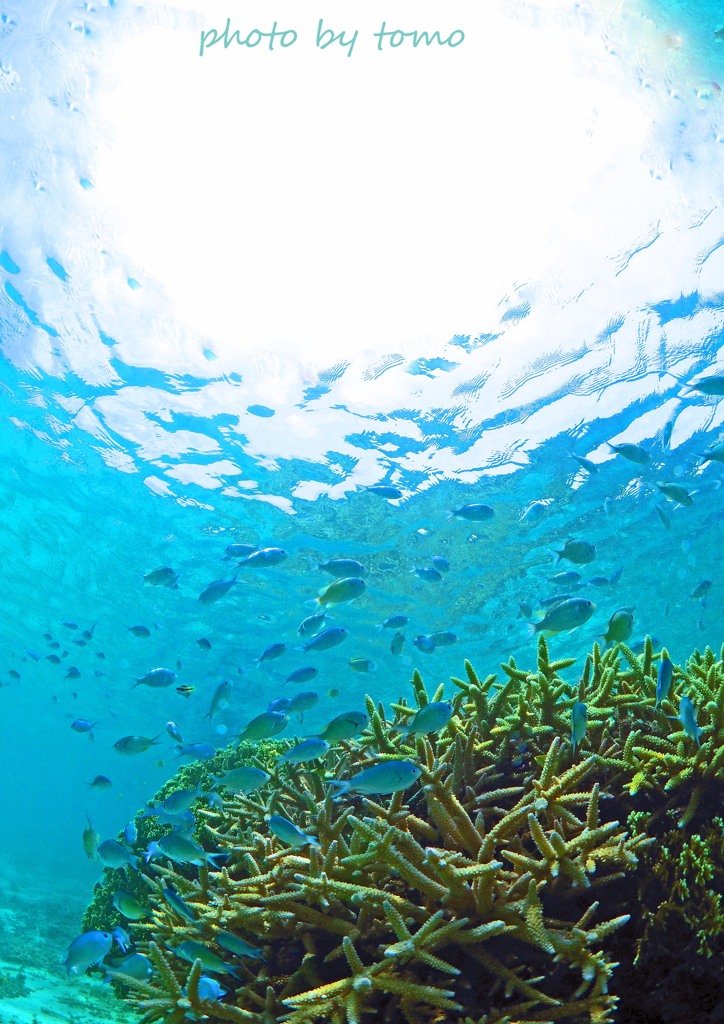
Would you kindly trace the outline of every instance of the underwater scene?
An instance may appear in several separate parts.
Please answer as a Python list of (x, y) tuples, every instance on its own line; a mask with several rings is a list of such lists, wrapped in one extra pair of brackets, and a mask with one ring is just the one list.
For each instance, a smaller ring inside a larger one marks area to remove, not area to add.
[[(0, 1024), (179, 1024), (196, 1021), (260, 1024), (724, 1024), (724, 514), (721, 465), (724, 461), (724, 8), (709, 2), (506, 0), (351, 5), (231, 4), (216, 0), (0, 0), (0, 808)], [(440, 28), (426, 43), (412, 29)]]

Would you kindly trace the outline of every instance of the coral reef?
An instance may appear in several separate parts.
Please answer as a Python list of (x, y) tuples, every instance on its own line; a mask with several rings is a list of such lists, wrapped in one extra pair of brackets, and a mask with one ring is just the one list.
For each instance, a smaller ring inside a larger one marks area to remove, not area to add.
[[(671, 697), (656, 702), (656, 659), (649, 639), (640, 658), (622, 643), (604, 652), (596, 645), (576, 683), (563, 679), (573, 660), (552, 661), (541, 637), (536, 671), (520, 670), (513, 659), (501, 666), (505, 678), (480, 679), (467, 661), (463, 679), (454, 679), (453, 717), (438, 734), (404, 738), (399, 728), (428, 703), (442, 699), (443, 687), (429, 695), (418, 672), (413, 678), (414, 705), (401, 700), (389, 709), (367, 697), (369, 726), (359, 738), (336, 744), (318, 765), (272, 765), (285, 742), (223, 751), (224, 768), (246, 761), (273, 773), (267, 785), (246, 796), (225, 797), (222, 807), (197, 807), (196, 839), (208, 852), (223, 851), (224, 866), (153, 862), (136, 880), (134, 892), (152, 909), (152, 918), (128, 925), (138, 949), (147, 952), (156, 970), (149, 981), (123, 977), (124, 991), (145, 1024), (200, 1019), (271, 1024), (359, 1024), (365, 1017), (394, 1024), (531, 1024), (538, 1021), (595, 1024), (618, 1021), (617, 965), (635, 987), (673, 914), (688, 936), (686, 954), (711, 963), (710, 980), (721, 970), (722, 800), (724, 793), (724, 666), (709, 648), (675, 670)], [(391, 796), (348, 795), (332, 800), (326, 780), (345, 779), (382, 760), (411, 760), (423, 770), (418, 784)], [(269, 831), (269, 816), (282, 814), (317, 841), (290, 848)], [(111, 925), (108, 894), (118, 887), (117, 879), (100, 888), (84, 926)], [(210, 778), (219, 763), (186, 767), (164, 792)], [(675, 714), (682, 691), (692, 698), (700, 732), (694, 735)], [(571, 744), (571, 710), (580, 701), (587, 709), (586, 733)], [(218, 974), (226, 991), (215, 999), (199, 986), (203, 971)], [(144, 818), (139, 845), (168, 829)], [(240, 956), (229, 953), (226, 932), (252, 947)], [(170, 885), (189, 913), (180, 912), (162, 894)]]

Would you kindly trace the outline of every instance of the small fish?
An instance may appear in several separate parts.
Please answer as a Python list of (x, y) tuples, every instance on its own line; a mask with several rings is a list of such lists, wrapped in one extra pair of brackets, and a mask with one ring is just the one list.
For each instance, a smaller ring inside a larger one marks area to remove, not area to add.
[(305, 834), (292, 822), (276, 813), (270, 816), (268, 823), (270, 831), (283, 842), (293, 848), (298, 849), (304, 846), (311, 846), (320, 847), (317, 839), (313, 836)]
[(323, 607), (333, 607), (339, 604), (347, 603), (357, 599), (366, 591), (365, 581), (359, 577), (349, 577), (336, 580), (324, 589), (316, 599), (318, 606)]
[(198, 598), (199, 603), (206, 605), (214, 603), (224, 597), (228, 592), (237, 582), (236, 573), (233, 577), (221, 579), (213, 582), (206, 587), (201, 593)]
[(153, 586), (162, 586), (170, 588), (177, 588), (178, 574), (171, 567), (163, 566), (144, 574), (144, 581)]
[(95, 861), (99, 859), (98, 848), (98, 842), (100, 838), (93, 825), (89, 816), (87, 814), (87, 826), (83, 829), (82, 839), (84, 850), (88, 859)]
[(584, 470), (586, 470), (589, 474), (594, 475), (599, 472), (599, 468), (597, 464), (586, 458), (570, 452), (572, 458), (574, 458)]
[(430, 702), (416, 713), (411, 720), (407, 720), (405, 724), (399, 727), (400, 734), (406, 737), (413, 735), (425, 735), (442, 730), (451, 719), (453, 712), (452, 705), (449, 701)]
[(146, 626), (142, 625), (133, 625), (135, 626), (128, 627), (128, 631), (134, 636), (138, 638), (147, 638), (151, 636), (151, 632)]
[(431, 567), (414, 567), (413, 572), (421, 579), (428, 582), (439, 582), (443, 580), (443, 575), (437, 568)]
[(647, 465), (651, 457), (649, 452), (640, 445), (635, 443), (623, 443), (616, 445), (606, 442), (611, 450), (637, 465)]
[(112, 783), (111, 779), (104, 775), (97, 775), (91, 782), (87, 783), (89, 789), (97, 789), (104, 790), (112, 787)]
[(197, 760), (209, 760), (215, 756), (215, 749), (207, 743), (199, 742), (192, 742), (194, 743), (177, 744), (176, 748), (177, 752), (177, 758), (188, 757)]
[(323, 739), (332, 744), (351, 738), (362, 732), (367, 725), (369, 720), (366, 713), (352, 711), (341, 714), (328, 723), (319, 735), (309, 738)]
[(447, 573), (451, 567), (449, 561), (444, 557), (437, 555), (433, 555), (431, 558), (432, 565), (441, 573)]
[(327, 615), (326, 611), (319, 611), (308, 616), (301, 622), (298, 628), (298, 632), (300, 636), (305, 636), (316, 633)]
[(132, 846), (138, 840), (138, 830), (134, 820), (126, 824), (123, 831), (124, 841), (127, 844)]
[(554, 553), (558, 556), (557, 561), (566, 559), (576, 564), (587, 564), (594, 560), (596, 553), (595, 545), (584, 540), (571, 539), (566, 542), (563, 549), (560, 551), (554, 549)]
[(224, 560), (245, 558), (259, 550), (258, 546), (247, 544), (234, 543), (226, 546)]
[(370, 659), (359, 657), (351, 657), (348, 662), (349, 668), (356, 672), (365, 673), (371, 673), (376, 671), (377, 667), (377, 663)]
[(61, 659), (58, 655), (54, 654), (46, 655), (46, 660), (49, 660), (53, 664), (58, 665), (61, 663)]
[(116, 925), (111, 933), (113, 939), (119, 947), (122, 953), (126, 953), (131, 944), (131, 940), (127, 931), (121, 925)]
[(283, 655), (286, 651), (286, 645), (283, 643), (274, 643), (266, 648), (257, 660), (257, 665), (259, 665), (263, 662), (273, 660)]
[(338, 645), (344, 641), (348, 635), (348, 630), (343, 627), (329, 627), (315, 636), (300, 648), (303, 652), (326, 650)]
[(105, 964), (106, 974), (106, 980), (114, 980), (123, 981), (123, 976), (133, 978), (139, 981), (147, 981), (153, 972), (153, 967), (150, 960), (144, 954), (133, 952), (119, 960)]
[(215, 935), (215, 940), (218, 945), (240, 958), (244, 958), (265, 960), (261, 949), (254, 947), (247, 943), (237, 935), (224, 931), (220, 931)]
[(534, 624), (530, 623), (531, 636), (541, 632), (554, 633), (571, 630), (578, 627), (586, 622), (596, 610), (596, 605), (588, 600), (577, 598), (570, 598), (555, 605), (547, 611), (543, 619)]
[(594, 576), (589, 579), (589, 586), (592, 586), (600, 588), (607, 587), (609, 586), (609, 579), (604, 576)]
[(98, 964), (110, 953), (114, 939), (110, 933), (93, 930), (82, 934), (72, 941), (67, 951), (66, 958), (63, 962), (68, 976), (86, 971), (91, 966)]
[(178, 864), (191, 864), (197, 866), (209, 863), (214, 863), (214, 858), (219, 855), (209, 853), (193, 840), (177, 833), (172, 832), (163, 836), (157, 841), (152, 841), (143, 855), (146, 863), (163, 856)]
[(624, 642), (629, 639), (633, 631), (634, 617), (630, 611), (625, 609), (620, 609), (613, 613), (609, 621), (606, 633), (602, 636), (606, 643), (606, 648), (615, 643)]
[(549, 578), (549, 582), (550, 582), (557, 586), (566, 586), (578, 583), (581, 579), (581, 574), (575, 571), (566, 571), (564, 572), (560, 572)]
[(300, 722), (304, 721), (303, 720), (304, 711), (309, 710), (318, 704), (318, 695), (313, 692), (304, 692), (297, 695), (291, 699), (288, 709), (290, 713), (298, 713)]
[(197, 646), (201, 649), (205, 651), (210, 650), (212, 646), (209, 640), (205, 637), (201, 637), (196, 640)]
[(367, 492), (389, 500), (393, 500), (401, 498), (403, 496), (403, 492), (396, 487), (389, 485), (383, 485), (373, 485), (363, 488)]
[(179, 744), (183, 746), (183, 737), (180, 729), (178, 725), (172, 721), (168, 721), (165, 726), (168, 735)]
[(219, 1001), (227, 994), (228, 990), (223, 988), (217, 980), (202, 973), (198, 980), (198, 995), (200, 1000), (205, 1001)]
[(539, 522), (545, 512), (547, 505), (541, 501), (533, 501), (521, 515), (519, 520), (522, 525), (531, 526)]
[(311, 666), (307, 666), (297, 669), (292, 672), (285, 678), (284, 683), (303, 683), (309, 681), (318, 675), (318, 669)]
[(488, 521), (494, 517), (494, 509), (486, 504), (474, 503), (464, 505), (457, 509), (452, 510), (449, 517), (455, 517), (475, 522), (481, 522)]
[(213, 952), (201, 943), (191, 940), (186, 940), (176, 947), (167, 946), (167, 948), (193, 965), (198, 958), (204, 970), (214, 973), (229, 974), (238, 979), (239, 977), (235, 969), (225, 963)]
[(423, 635), (419, 635), (414, 638), (413, 643), (414, 646), (423, 653), (432, 653), (435, 651), (436, 647), (435, 643), (430, 636)]
[(436, 647), (440, 647), (451, 646), (457, 642), (459, 638), (454, 632), (448, 631), (437, 631), (429, 634), (429, 639), (432, 640)]
[(216, 688), (211, 700), (209, 710), (204, 718), (212, 719), (215, 714), (224, 708), (229, 704), (233, 690), (233, 683), (228, 680), (223, 680)]
[(403, 633), (398, 631), (393, 637), (390, 644), (390, 652), (397, 657), (401, 652), (404, 646), (405, 640)]
[(317, 564), (316, 569), (326, 572), (334, 577), (338, 579), (344, 577), (361, 577), (365, 575), (367, 571), (364, 565), (357, 560), (346, 558), (338, 558)]
[(289, 708), (291, 704), (291, 698), (281, 697), (271, 700), (267, 706), (267, 712), (278, 712), (285, 713)]
[(20, 680), (21, 676), (19, 672), (18, 671), (14, 669), (9, 669), (8, 673), (12, 678), (16, 680)]
[(139, 685), (146, 685), (153, 688), (158, 688), (170, 686), (176, 681), (176, 674), (173, 670), (166, 668), (154, 668), (141, 677), (135, 677), (134, 688)]
[(195, 923), (198, 919), (197, 915), (175, 891), (170, 885), (162, 890), (162, 894), (171, 907), (175, 910), (178, 915), (191, 923)]
[(277, 763), (283, 763), (300, 764), (309, 762), (317, 759), (323, 756), (331, 749), (330, 745), (327, 741), (318, 739), (308, 739), (299, 743), (283, 754), (277, 759)]
[(75, 679), (80, 678), (81, 674), (79, 669), (75, 666), (70, 666), (66, 672), (65, 678), (70, 679)]
[(151, 917), (151, 911), (145, 907), (131, 894), (124, 890), (118, 890), (113, 894), (112, 901), (113, 905), (118, 911), (123, 916), (129, 920), (136, 921)]
[(195, 690), (195, 687), (187, 684), (176, 687), (176, 692), (180, 695), (187, 699), (188, 699)]
[(332, 688), (327, 691), (327, 696), (333, 699), (340, 697), (341, 692), (338, 688)]
[(614, 500), (608, 495), (604, 500), (603, 508), (606, 515), (611, 516), (614, 510)]
[(283, 561), (287, 556), (287, 552), (280, 548), (276, 547), (270, 547), (257, 550), (242, 559), (239, 563), (239, 567), (259, 568), (275, 566)]
[(62, 621), (62, 625), (70, 630), (75, 630), (78, 628), (78, 624), (73, 621)]
[(270, 775), (264, 770), (251, 766), (243, 766), (225, 771), (221, 777), (212, 779), (217, 787), (232, 793), (241, 793), (246, 795), (264, 784), (270, 779)]
[(386, 795), (406, 790), (418, 780), (422, 772), (421, 768), (407, 761), (385, 761), (359, 772), (349, 780), (328, 780), (330, 786), (335, 787), (332, 794), (335, 799), (347, 793), (359, 793), (367, 795)]
[(286, 726), (289, 720), (287, 716), (278, 712), (264, 712), (251, 720), (239, 735), (238, 740), (257, 740), (269, 738), (281, 732)]
[(621, 578), (623, 573), (623, 566), (619, 566), (611, 575), (609, 579), (609, 584), (612, 588), (617, 585)]
[(705, 579), (695, 586), (690, 595), (691, 599), (700, 600), (708, 594), (712, 587), (712, 581)]
[(571, 712), (571, 741), (573, 748), (573, 754), (575, 757), (576, 748), (586, 735), (588, 714), (586, 704), (580, 701), (574, 703)]
[(668, 657), (662, 656), (659, 666), (657, 675), (656, 696), (655, 708), (659, 707), (663, 700), (667, 699), (671, 690), (673, 679), (673, 665)]
[(172, 791), (157, 807), (168, 815), (179, 815), (190, 809), (197, 800), (204, 796), (204, 792), (198, 783), (195, 788), (185, 788)]
[(699, 454), (699, 457), (706, 461), (713, 461), (724, 462), (724, 442), (719, 442), (704, 452)]
[(114, 749), (119, 753), (125, 755), (135, 755), (143, 752), (159, 742), (159, 736), (150, 739), (144, 736), (129, 735), (120, 739), (114, 743)]
[(385, 628), (399, 630), (405, 627), (409, 621), (408, 615), (396, 614), (385, 619), (378, 627), (382, 629)]
[(676, 503), (686, 506), (692, 506), (694, 503), (691, 495), (684, 486), (675, 483), (658, 481), (655, 486), (670, 500)]
[(657, 513), (661, 521), (666, 528), (669, 529), (671, 528), (671, 524), (670, 520), (668, 516), (661, 505), (657, 504), (655, 507)]
[(96, 727), (97, 723), (92, 723), (87, 720), (81, 719), (77, 719), (72, 722), (70, 727), (74, 731), (81, 733), (89, 733), (91, 739), (93, 738), (92, 733), (92, 729)]
[(86, 640), (81, 638), (82, 639), (74, 639), (71, 641), (74, 645), (78, 646), (83, 647), (87, 646), (87, 642)]
[(703, 731), (697, 724), (696, 719), (696, 711), (690, 699), (687, 695), (682, 695), (680, 702), (679, 715), (675, 716), (681, 723), (684, 729), (685, 734), (696, 741), (698, 747), (700, 747), (700, 737)]
[(112, 868), (119, 868), (128, 866), (138, 870), (138, 859), (128, 847), (114, 839), (107, 839), (98, 845), (98, 856), (105, 866)]
[(670, 420), (665, 425), (662, 436), (662, 445), (665, 450), (669, 448), (674, 426), (674, 420)]
[(704, 395), (717, 397), (724, 396), (724, 375), (712, 375), (700, 379), (699, 381), (690, 383), (685, 385), (691, 389), (698, 391)]

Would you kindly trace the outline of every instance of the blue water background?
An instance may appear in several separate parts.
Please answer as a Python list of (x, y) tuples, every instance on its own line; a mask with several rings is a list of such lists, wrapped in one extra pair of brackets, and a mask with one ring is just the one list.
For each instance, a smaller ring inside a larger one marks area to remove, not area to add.
[[(90, 301), (59, 261), (60, 241), (37, 219), (23, 217), (25, 189), (46, 189), (39, 164), (23, 159), (24, 130), (12, 119), (45, 99), (13, 86), (13, 65), (28, 60), (27, 12), (2, 7), (4, 182), (13, 182), (12, 157), (17, 157), (16, 194), (6, 187), (0, 249), (0, 567), (0, 750), (1, 858), (41, 892), (69, 882), (86, 895), (101, 870), (82, 853), (81, 834), (89, 815), (102, 838), (113, 837), (179, 765), (163, 724), (172, 718), (188, 740), (221, 745), (274, 698), (294, 691), (283, 677), (306, 662), (316, 666), (318, 706), (284, 735), (309, 735), (342, 710), (361, 707), (365, 692), (388, 702), (405, 692), (415, 666), (431, 687), (461, 673), (463, 656), (487, 674), (512, 654), (526, 668), (534, 663), (535, 645), (518, 605), (552, 595), (553, 553), (572, 536), (594, 541), (599, 554), (583, 578), (623, 571), (619, 584), (575, 592), (597, 602), (596, 614), (583, 628), (550, 641), (555, 653), (578, 656), (571, 678), (617, 608), (635, 608), (635, 640), (652, 633), (679, 662), (695, 648), (723, 643), (721, 471), (715, 461), (702, 465), (698, 454), (722, 439), (720, 401), (687, 390), (681, 382), (724, 370), (721, 354), (724, 293), (723, 216), (716, 199), (723, 149), (719, 136), (721, 55), (708, 5), (647, 5), (626, 12), (607, 44), (628, 59), (631, 85), (652, 92), (651, 176), (680, 176), (684, 197), (701, 190), (702, 204), (635, 238), (621, 251), (604, 254), (606, 271), (578, 296), (500, 296), (499, 314), (473, 334), (451, 334), (440, 350), (345, 358), (309, 373), (291, 364), (283, 401), (276, 406), (246, 382), (260, 377), (258, 364), (218, 365), (206, 346), (174, 371), (151, 350), (132, 360), (105, 324), (102, 296)], [(331, 613), (351, 634), (343, 645), (312, 658), (296, 650), (298, 625), (329, 578), (315, 566), (330, 557), (357, 557), (368, 569), (366, 596)], [(282, 546), (289, 556), (279, 567), (240, 574), (238, 586), (212, 607), (199, 605), (198, 594), (234, 564), (221, 559), (229, 542)], [(68, 196), (70, 225), (83, 203), (81, 146), (72, 132), (54, 156), (56, 195)], [(155, 666), (178, 667), (178, 683), (195, 687), (191, 697), (133, 686), (133, 679)], [(410, 615), (404, 652), (395, 658), (379, 623), (396, 612)], [(161, 738), (146, 754), (124, 759), (111, 746), (126, 733)], [(423, 655), (412, 646), (414, 635), (453, 629), (458, 644)], [(611, 453), (608, 440), (641, 442), (653, 457), (643, 468)], [(203, 718), (218, 682), (233, 680), (233, 701), (211, 723)], [(695, 492), (691, 509), (667, 503), (654, 485), (673, 480)], [(451, 509), (481, 501), (496, 509), (489, 524), (450, 518)], [(144, 585), (144, 574), (164, 564), (179, 572), (178, 590)], [(423, 582), (413, 572), (436, 555), (451, 563), (443, 582)], [(100, 35), (112, 31), (115, 7), (77, 14)], [(660, 286), (661, 269), (675, 253), (684, 268), (680, 281)], [(282, 659), (256, 666), (263, 649), (280, 640), (289, 646)], [(399, 487), (404, 497), (390, 502), (364, 489), (379, 482)], [(377, 670), (365, 676), (349, 669), (350, 657), (373, 658)], [(653, 48), (650, 40), (679, 34), (692, 41), (681, 58), (675, 40)], [(76, 25), (64, 56), (73, 60), (87, 33)], [(69, 728), (77, 717), (95, 722), (93, 741)], [(706, 605), (689, 596), (705, 577), (714, 584)], [(89, 790), (88, 782), (101, 772), (113, 779), (110, 791)], [(534, 500), (546, 503), (537, 523), (521, 518)], [(593, 459), (601, 471), (590, 477), (570, 453)], [(152, 630), (147, 640), (128, 633), (138, 623)], [(68, 10), (46, 8), (51, 24)], [(86, 629), (94, 632), (86, 646), (74, 643)], [(60, 666), (46, 660), (57, 641)], [(129, 297), (139, 281), (126, 269)], [(513, 368), (507, 352), (522, 338)], [(677, 92), (677, 115), (664, 101)], [(673, 422), (670, 448), (662, 435)]]

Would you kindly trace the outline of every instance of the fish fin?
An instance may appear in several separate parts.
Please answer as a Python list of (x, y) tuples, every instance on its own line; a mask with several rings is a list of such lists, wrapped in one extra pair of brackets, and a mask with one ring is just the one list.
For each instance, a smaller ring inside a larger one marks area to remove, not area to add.
[(527, 630), (527, 637), (531, 638), (536, 635), (539, 630), (537, 624), (532, 622), (526, 622)]
[(327, 784), (332, 787), (338, 787), (336, 790), (333, 788), (329, 791), (333, 799), (337, 799), (346, 793), (350, 791), (350, 781), (334, 780), (327, 780)]

